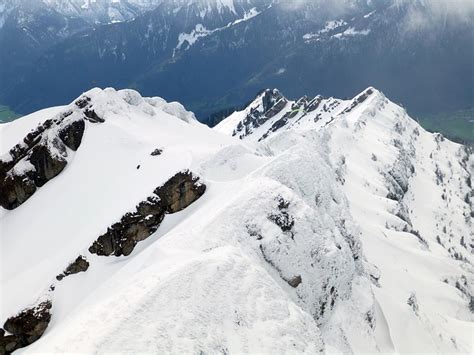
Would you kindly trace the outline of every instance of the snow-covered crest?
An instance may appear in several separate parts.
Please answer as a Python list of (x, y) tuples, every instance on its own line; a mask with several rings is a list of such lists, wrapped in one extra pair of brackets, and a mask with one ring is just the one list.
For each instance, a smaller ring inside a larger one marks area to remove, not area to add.
[(160, 97), (144, 98), (135, 90), (126, 89), (117, 91), (111, 88), (107, 88), (103, 90), (96, 88), (84, 93), (83, 96), (90, 97), (94, 107), (106, 120), (109, 115), (113, 117), (118, 114), (129, 116), (131, 118), (138, 114), (143, 114), (151, 116), (156, 116), (160, 111), (172, 116), (176, 117), (188, 123), (198, 123), (193, 113), (188, 111), (179, 102), (167, 102)]
[[(361, 228), (361, 236), (366, 258), (377, 266), (378, 270), (365, 266), (378, 287), (374, 288), (376, 297), (375, 313), (380, 315), (379, 304), (393, 335), (385, 351), (404, 351), (425, 350), (427, 345), (418, 336), (430, 338), (443, 327), (436, 319), (439, 308), (451, 309), (466, 326), (472, 318), (468, 311), (451, 308), (448, 294), (455, 292), (464, 299), (465, 307), (472, 307), (472, 288), (466, 284), (472, 283), (472, 246), (465, 240), (473, 240), (473, 211), (471, 179), (474, 167), (470, 148), (450, 142), (439, 135), (427, 133), (398, 106), (389, 101), (381, 92), (369, 87), (351, 100), (319, 99), (320, 103), (314, 111), (306, 109), (308, 98), (288, 102), (277, 115), (265, 115), (265, 122), (256, 128), (249, 109), (234, 113), (215, 128), (250, 143), (258, 141), (260, 150), (278, 155), (300, 146), (309, 140), (313, 147), (321, 147), (335, 172), (338, 180), (342, 182), (344, 194), (349, 200), (351, 213)], [(398, 294), (399, 299), (409, 299), (410, 293), (399, 288), (401, 282), (416, 294), (418, 304), (425, 302), (424, 310), (416, 315), (416, 321), (407, 310), (389, 311), (397, 303), (389, 295)], [(403, 331), (399, 311), (409, 320), (421, 322), (411, 337)], [(435, 289), (419, 287), (420, 283), (427, 285), (447, 285), (444, 289), (446, 302), (431, 298)], [(448, 342), (438, 340), (433, 348), (459, 350), (461, 341), (456, 336)], [(421, 264), (437, 264), (441, 256), (444, 264), (431, 271), (420, 274)], [(450, 277), (446, 268), (459, 267)], [(455, 333), (461, 330), (452, 324)], [(239, 124), (249, 128), (239, 130)], [(472, 344), (466, 339), (465, 346)], [(457, 287), (454, 291), (449, 285)]]
[[(2, 296), (1, 321), (46, 298), (52, 302), (52, 317), (47, 332), (25, 352), (111, 352), (124, 351), (265, 353), (337, 351), (342, 352), (465, 352), (472, 348), (472, 314), (469, 308), (472, 295), (472, 176), (474, 160), (469, 149), (423, 130), (407, 113), (374, 88), (368, 88), (351, 100), (318, 97), (289, 100), (277, 90), (265, 90), (244, 110), (233, 114), (214, 129), (201, 125), (181, 105), (156, 98), (143, 98), (133, 90), (94, 89), (80, 96), (71, 105), (39, 112), (0, 127), (3, 154), (40, 123), (50, 118), (83, 119), (86, 125), (79, 149), (68, 152), (68, 165), (35, 192), (27, 201), (11, 211), (2, 210)], [(133, 225), (137, 206), (152, 219), (160, 200), (148, 200), (152, 192), (182, 171), (191, 171), (207, 189), (192, 205), (165, 217), (152, 235), (140, 238), (129, 256), (107, 257), (89, 253), (89, 247), (103, 234), (130, 222), (131, 231), (141, 231), (143, 219)], [(55, 280), (81, 254), (90, 264), (86, 271)]]

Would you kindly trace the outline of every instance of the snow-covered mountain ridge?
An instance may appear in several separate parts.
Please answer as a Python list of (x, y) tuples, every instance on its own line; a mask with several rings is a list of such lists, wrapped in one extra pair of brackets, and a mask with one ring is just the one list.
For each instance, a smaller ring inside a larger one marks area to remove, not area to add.
[[(0, 126), (1, 155), (2, 212), (2, 303), (0, 319), (7, 333), (0, 333), (0, 348), (5, 352), (33, 343), (24, 349), (26, 353), (50, 352), (283, 353), (353, 352), (468, 352), (472, 347), (473, 228), (472, 177), (474, 158), (467, 148), (427, 132), (376, 89), (369, 88), (351, 100), (318, 97), (290, 101), (277, 90), (265, 90), (243, 111), (234, 113), (213, 130), (201, 124), (178, 103), (168, 103), (159, 98), (143, 98), (133, 90), (95, 89), (83, 94), (69, 106), (47, 109)], [(50, 174), (56, 160), (62, 161), (60, 172)], [(22, 192), (23, 183), (31, 187), (29, 197)]]
[(34, 17), (38, 10), (46, 10), (50, 12), (54, 12), (67, 18), (83, 20), (91, 24), (103, 24), (121, 22), (130, 20), (137, 16), (158, 6), (164, 0), (33, 0), (1, 0), (0, 5), (0, 28), (2, 27), (6, 19), (12, 12), (19, 11), (24, 11), (28, 16), (18, 17), (24, 25), (28, 24), (29, 20)]

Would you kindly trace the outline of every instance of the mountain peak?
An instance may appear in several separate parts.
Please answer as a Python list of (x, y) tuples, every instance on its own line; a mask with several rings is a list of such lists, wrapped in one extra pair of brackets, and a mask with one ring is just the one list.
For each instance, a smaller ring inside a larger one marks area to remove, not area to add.
[(282, 95), (278, 89), (265, 89), (242, 111), (235, 113), (217, 125), (215, 129), (228, 133), (230, 129), (233, 136), (237, 136), (241, 139), (252, 134), (262, 126), (266, 124), (270, 119), (276, 116), (285, 108), (289, 101)]
[(383, 93), (373, 87), (369, 87), (350, 100), (342, 100), (334, 98), (328, 98), (318, 95), (311, 99), (306, 95), (296, 100), (288, 100), (276, 89), (267, 89), (260, 93), (244, 110), (234, 113), (216, 126), (217, 131), (237, 136), (241, 139), (262, 140), (279, 131), (300, 127), (320, 129), (335, 119), (349, 114), (362, 106), (364, 110), (371, 110), (385, 100)]
[(121, 115), (132, 117), (138, 113), (150, 116), (156, 116), (158, 112), (163, 112), (178, 118), (188, 123), (197, 122), (195, 115), (191, 112), (187, 111), (184, 106), (177, 102), (169, 102), (159, 97), (142, 97), (136, 90), (128, 89), (116, 90), (112, 88), (108, 88), (102, 89), (98, 88), (94, 88), (82, 94), (70, 107), (79, 106), (81, 102), (88, 102), (87, 107), (93, 108), (99, 115), (105, 119), (110, 115), (114, 115), (120, 112)]

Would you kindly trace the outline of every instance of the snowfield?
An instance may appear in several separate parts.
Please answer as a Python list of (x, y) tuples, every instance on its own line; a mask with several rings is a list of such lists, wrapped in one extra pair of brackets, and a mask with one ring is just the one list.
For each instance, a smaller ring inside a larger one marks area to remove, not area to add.
[[(143, 98), (134, 90), (92, 89), (70, 105), (41, 111), (0, 126), (2, 162), (11, 159), (9, 150), (39, 124), (49, 119), (65, 117), (61, 124), (46, 131), (49, 136), (59, 135), (62, 125), (88, 114), (79, 103), (86, 98), (99, 120), (86, 120), (82, 141), (77, 151), (66, 148), (67, 165), (17, 208), (1, 210), (1, 294), (0, 323), (43, 300), (51, 300), (51, 321), (40, 339), (17, 352), (32, 353), (135, 353), (216, 354), (257, 353), (273, 354), (360, 353), (471, 353), (473, 348), (474, 276), (473, 233), (474, 197), (471, 180), (474, 164), (471, 150), (423, 130), (405, 111), (372, 87), (350, 100), (320, 97), (290, 101), (275, 89), (262, 92), (244, 111), (236, 112), (212, 129), (201, 124), (178, 103), (168, 103), (159, 98)], [(94, 241), (178, 172), (189, 170), (207, 187), (203, 196), (179, 212), (167, 214), (155, 232), (138, 243), (130, 256), (99, 256), (88, 251)], [(89, 261), (88, 269), (58, 281), (55, 277), (81, 254)], [(33, 170), (24, 157), (13, 169)]]

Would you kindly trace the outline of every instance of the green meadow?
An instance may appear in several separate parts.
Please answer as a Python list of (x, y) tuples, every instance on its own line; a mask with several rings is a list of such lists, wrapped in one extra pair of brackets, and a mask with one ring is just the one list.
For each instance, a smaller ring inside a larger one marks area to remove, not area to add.
[(11, 121), (21, 116), (12, 111), (8, 106), (2, 105), (0, 103), (0, 123), (10, 122)]
[(416, 117), (420, 124), (427, 130), (433, 132), (439, 132), (449, 139), (462, 143), (474, 144), (474, 109), (465, 110), (439, 114), (425, 115), (420, 115)]

